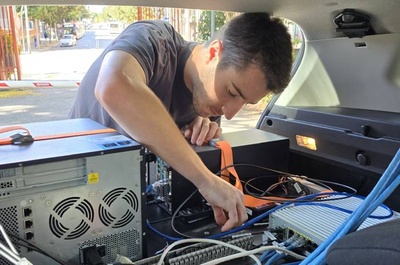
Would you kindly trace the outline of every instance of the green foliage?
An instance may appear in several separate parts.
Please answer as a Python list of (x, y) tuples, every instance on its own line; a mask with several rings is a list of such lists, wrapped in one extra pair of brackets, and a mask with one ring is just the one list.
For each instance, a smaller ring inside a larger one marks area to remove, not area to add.
[[(12, 54), (13, 52), (13, 40), (12, 35), (8, 34), (3, 34), (1, 35), (3, 46), (4, 44), (4, 51), (9, 54)], [(2, 50), (3, 49), (0, 49), (0, 53)]]
[(49, 25), (53, 25), (56, 23), (62, 24), (63, 22), (78, 21), (84, 18), (90, 18), (90, 13), (85, 6), (28, 6), (28, 16), (32, 19), (37, 19), (44, 22)]
[[(210, 11), (203, 11), (200, 16), (200, 19), (198, 25), (198, 41), (206, 41), (210, 39), (211, 35), (211, 16), (212, 12)], [(214, 31), (218, 30), (226, 23), (227, 17), (224, 12), (216, 11), (214, 12), (215, 24)]]
[(125, 24), (129, 24), (137, 20), (137, 7), (131, 6), (108, 6), (104, 8), (103, 13), (101, 13), (102, 19), (102, 21), (109, 21), (114, 20), (124, 22)]

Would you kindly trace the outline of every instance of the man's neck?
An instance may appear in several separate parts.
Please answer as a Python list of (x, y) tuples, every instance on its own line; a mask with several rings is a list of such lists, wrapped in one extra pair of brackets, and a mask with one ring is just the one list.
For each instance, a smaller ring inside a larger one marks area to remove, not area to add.
[(193, 80), (195, 75), (197, 75), (198, 76), (202, 66), (201, 64), (202, 62), (201, 57), (203, 56), (204, 48), (204, 44), (200, 44), (195, 46), (188, 59), (184, 68), (184, 80), (185, 84), (190, 91), (193, 92)]

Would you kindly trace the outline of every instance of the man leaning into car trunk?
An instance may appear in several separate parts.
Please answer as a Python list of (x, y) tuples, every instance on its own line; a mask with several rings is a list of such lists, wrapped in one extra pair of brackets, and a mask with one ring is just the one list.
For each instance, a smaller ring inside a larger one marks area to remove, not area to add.
[(229, 120), (239, 111), (244, 104), (255, 104), (269, 93), (280, 93), (289, 83), (292, 60), (292, 51), (291, 40), (286, 28), (279, 19), (271, 18), (267, 13), (245, 13), (234, 18), (205, 43), (186, 42), (171, 25), (164, 21), (141, 21), (131, 24), (109, 45), (90, 67), (82, 81), (69, 118), (90, 118), (106, 126), (111, 127), (141, 143), (193, 183), (202, 195), (213, 208), (215, 220), (225, 231), (241, 225), (247, 220), (247, 215), (243, 202), (243, 193), (211, 172), (204, 164), (185, 139), (188, 138), (192, 144), (200, 145), (221, 135), (218, 119), (222, 114)]

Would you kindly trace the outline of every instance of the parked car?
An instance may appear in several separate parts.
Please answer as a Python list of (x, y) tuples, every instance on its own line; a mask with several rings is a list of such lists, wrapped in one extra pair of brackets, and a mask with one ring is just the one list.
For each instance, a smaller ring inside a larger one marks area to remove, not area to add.
[(66, 34), (62, 36), (60, 40), (60, 47), (73, 46), (75, 46), (77, 44), (77, 40), (75, 36), (76, 35), (70, 34)]

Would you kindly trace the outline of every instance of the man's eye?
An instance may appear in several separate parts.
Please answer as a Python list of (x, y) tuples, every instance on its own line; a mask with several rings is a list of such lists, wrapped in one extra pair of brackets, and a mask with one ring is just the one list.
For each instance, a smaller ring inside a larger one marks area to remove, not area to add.
[(237, 96), (230, 91), (232, 90), (228, 90), (228, 94), (233, 97), (235, 97)]

